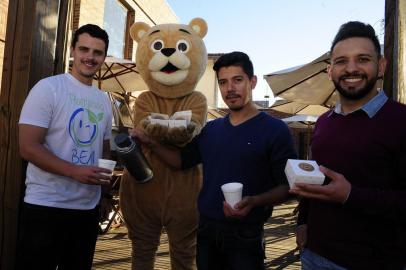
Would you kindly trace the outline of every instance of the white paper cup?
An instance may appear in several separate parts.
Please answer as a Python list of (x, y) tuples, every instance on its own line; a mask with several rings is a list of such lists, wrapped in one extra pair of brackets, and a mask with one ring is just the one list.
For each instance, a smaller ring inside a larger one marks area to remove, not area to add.
[[(113, 172), (114, 169), (116, 164), (116, 161), (112, 160), (104, 159), (98, 159), (98, 167), (99, 167), (111, 170)], [(104, 175), (111, 176), (112, 174), (105, 173), (100, 173)], [(107, 180), (102, 180), (107, 182), (111, 182)]]
[(234, 208), (235, 204), (237, 204), (242, 198), (242, 192), (243, 184), (236, 182), (230, 182), (232, 183), (228, 183), (221, 186), (225, 199), (228, 204)]

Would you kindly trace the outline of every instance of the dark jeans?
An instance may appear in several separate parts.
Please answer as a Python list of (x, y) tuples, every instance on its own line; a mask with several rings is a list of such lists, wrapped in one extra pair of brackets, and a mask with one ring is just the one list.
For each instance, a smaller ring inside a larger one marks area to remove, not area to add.
[(16, 270), (24, 270), (31, 269), (50, 270), (86, 270), (91, 269), (98, 232), (99, 211), (98, 207), (91, 210), (77, 210), (65, 209), (41, 206), (24, 203), (21, 210), (18, 240), (17, 245), (17, 253)]
[(197, 268), (200, 270), (251, 270), (259, 270), (264, 269), (264, 260), (265, 256), (263, 236), (263, 224), (253, 225), (244, 225), (237, 223), (231, 223), (221, 222), (201, 217), (200, 218), (197, 236)]
[(313, 252), (308, 249), (304, 249), (304, 250), (301, 254), (301, 260), (302, 270), (346, 270), (346, 268), (342, 267), (327, 259)]

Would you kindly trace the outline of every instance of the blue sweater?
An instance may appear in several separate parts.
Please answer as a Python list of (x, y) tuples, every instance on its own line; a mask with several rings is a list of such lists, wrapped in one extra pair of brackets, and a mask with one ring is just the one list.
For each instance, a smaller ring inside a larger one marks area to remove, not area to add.
[(344, 175), (352, 185), (352, 189), (348, 199), (344, 205), (313, 200), (303, 201), (300, 206), (299, 223), (308, 223), (308, 238), (307, 247), (318, 254), (331, 260), (340, 265), (349, 269), (402, 269), (406, 262), (406, 106), (392, 101), (388, 100), (373, 118), (369, 118), (365, 112), (361, 110), (345, 116), (334, 113), (321, 116), (316, 125), (312, 143), (312, 151), (313, 157), (318, 163)]
[[(284, 171), (287, 159), (296, 157), (289, 128), (282, 122), (262, 112), (238, 126), (233, 126), (229, 120), (229, 116), (209, 122), (194, 140), (182, 150), (182, 168), (189, 168), (199, 163), (203, 163), (203, 186), (198, 199), (198, 207), (200, 214), (206, 217), (218, 220), (225, 221), (222, 203), (224, 199), (220, 186), (229, 182), (239, 182), (243, 184), (243, 196), (260, 194), (278, 185), (288, 185)], [(244, 223), (257, 224), (262, 222), (268, 217), (263, 206), (251, 210), (250, 214), (240, 222)]]

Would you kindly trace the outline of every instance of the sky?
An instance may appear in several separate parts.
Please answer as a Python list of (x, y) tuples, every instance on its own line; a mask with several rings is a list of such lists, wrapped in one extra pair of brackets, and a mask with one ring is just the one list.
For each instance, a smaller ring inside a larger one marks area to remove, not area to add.
[(243, 51), (249, 55), (254, 65), (254, 71), (258, 78), (258, 84), (253, 93), (253, 100), (264, 100), (265, 95), (273, 96), (271, 90), (262, 76), (273, 72), (305, 64), (315, 59), (329, 50), (332, 41), (340, 26), (347, 21), (356, 20), (371, 24), (374, 28), (382, 44), (384, 39), (384, 10), (385, 0), (234, 0), (166, 0), (176, 14), (181, 24), (188, 24), (192, 18), (199, 17), (205, 19), (208, 25), (208, 33), (204, 39), (208, 53), (225, 53), (233, 51)]

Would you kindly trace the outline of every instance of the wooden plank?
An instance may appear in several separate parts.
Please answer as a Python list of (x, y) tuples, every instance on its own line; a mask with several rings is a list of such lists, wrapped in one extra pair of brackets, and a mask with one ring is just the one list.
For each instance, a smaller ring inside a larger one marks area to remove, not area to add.
[(36, 1), (35, 9), (37, 14), (32, 22), (33, 36), (31, 40), (30, 65), (29, 79), (28, 83), (30, 88), (43, 78), (54, 75), (54, 71), (57, 33), (58, 23), (58, 14), (60, 1), (45, 0)]
[(385, 0), (385, 40), (384, 49), (385, 57), (388, 61), (384, 81), (384, 89), (388, 96), (399, 102), (406, 104), (406, 81), (404, 75), (406, 71), (406, 13), (406, 0)]
[[(299, 270), (301, 266), (296, 248), (295, 237), (294, 231), (296, 226), (296, 216), (292, 214), (298, 202), (293, 200), (279, 206), (275, 207), (273, 217), (269, 219), (264, 228), (265, 232), (266, 252), (266, 259), (265, 261), (266, 269), (276, 269)], [(108, 270), (131, 269), (131, 243), (127, 236), (127, 231), (124, 225), (119, 228), (110, 230), (107, 234), (100, 236), (97, 242), (95, 255), (92, 269), (97, 270)], [(161, 243), (158, 249), (154, 269), (159, 270), (165, 270), (170, 269), (169, 249), (167, 235), (164, 233), (161, 237)]]
[(58, 74), (65, 73), (69, 58), (70, 53), (69, 48), (70, 50), (69, 38), (67, 35), (69, 32), (70, 25), (71, 25), (73, 20), (72, 18), (73, 2), (68, 0), (69, 1), (61, 1), (59, 9), (59, 13), (56, 43), (54, 65), (54, 74)]
[(390, 0), (385, 0), (385, 20), (384, 55), (388, 62), (387, 63), (384, 79), (384, 84), (383, 88), (388, 97), (393, 97), (396, 101), (396, 93), (393, 88), (394, 86), (394, 64), (395, 66), (394, 57), (394, 49), (395, 39), (394, 28), (396, 13), (396, 1)]
[[(28, 75), (29, 57), (32, 31), (32, 20), (35, 15), (33, 1), (28, 1), (17, 0), (9, 2), (8, 24), (7, 25), (5, 51), (5, 56), (3, 64), (3, 70), (2, 89), (0, 97), (0, 153), (0, 199), (0, 269), (13, 269), (15, 252), (18, 221), (18, 209), (22, 190), (21, 186), (23, 174), (22, 171), (23, 163), (18, 154), (17, 137), (17, 123), (20, 111), (28, 89)], [(24, 20), (18, 19), (24, 16)]]
[(406, 105), (406, 80), (405, 76), (406, 72), (406, 0), (398, 0), (397, 13), (398, 11), (397, 22), (397, 46), (398, 50), (397, 67), (397, 100), (402, 103)]
[[(60, 3), (70, 0), (39, 0), (35, 1), (29, 0), (15, 0), (9, 2), (9, 7), (6, 36), (5, 55), (3, 66), (3, 77), (0, 96), (0, 218), (0, 269), (13, 269), (14, 265), (17, 234), (19, 205), (21, 201), (23, 192), (25, 167), (18, 150), (18, 121), (21, 109), (28, 92), (35, 83), (40, 79), (54, 74), (55, 61), (54, 63), (59, 11)], [(66, 32), (60, 34), (66, 37)]]

